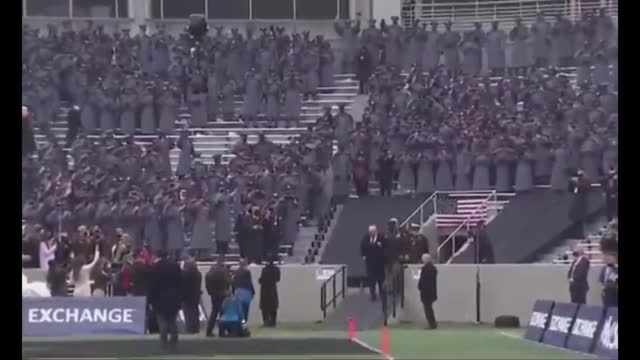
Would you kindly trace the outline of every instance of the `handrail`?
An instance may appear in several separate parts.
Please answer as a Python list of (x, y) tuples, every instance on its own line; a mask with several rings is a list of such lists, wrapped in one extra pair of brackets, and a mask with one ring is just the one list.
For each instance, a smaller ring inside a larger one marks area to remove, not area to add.
[(431, 201), (434, 201), (434, 212), (436, 208), (435, 204), (437, 197), (438, 191), (436, 191), (430, 196), (422, 203), (420, 204), (418, 208), (405, 219), (399, 226), (400, 227), (401, 227), (407, 224), (413, 217), (419, 213), (420, 213), (420, 224), (421, 226), (424, 222), (424, 215), (423, 210), (426, 205)]
[[(335, 309), (337, 305), (337, 299), (340, 297), (345, 298), (346, 294), (346, 267), (347, 266), (343, 265), (330, 277), (326, 280), (323, 283), (320, 290), (320, 307), (323, 314), (323, 318), (326, 318), (327, 314), (327, 310), (331, 305)], [(327, 300), (327, 286), (329, 282), (332, 282), (332, 298), (329, 300)], [(338, 291), (336, 291), (336, 286), (337, 278), (338, 274), (341, 274), (341, 289)]]
[(455, 247), (455, 236), (462, 228), (466, 226), (468, 232), (469, 228), (469, 225), (471, 221), (479, 211), (486, 207), (491, 198), (496, 199), (497, 192), (493, 189), (488, 196), (484, 198), (483, 202), (475, 208), (473, 212), (444, 240), (438, 247), (436, 251), (438, 261), (440, 262), (441, 257), (440, 256), (441, 249), (450, 241), (452, 242), (452, 248), (451, 257), (447, 261), (448, 264), (457, 253)]
[[(543, 12), (549, 17), (559, 13), (563, 14), (573, 21), (580, 19), (583, 12), (597, 10), (602, 8), (601, 3), (591, 4), (584, 4), (576, 0), (509, 0), (491, 1), (462, 0), (454, 2), (444, 3), (427, 2), (417, 3), (410, 8), (405, 8), (401, 13), (404, 23), (408, 24), (409, 19), (415, 19), (422, 22), (434, 20), (451, 20), (456, 28), (472, 27), (472, 22), (489, 19), (502, 21), (502, 27), (512, 25), (516, 17), (522, 18), (524, 22), (529, 22), (535, 19), (539, 12)], [(606, 0), (604, 6), (608, 10), (608, 14), (615, 20), (618, 14), (618, 0)]]

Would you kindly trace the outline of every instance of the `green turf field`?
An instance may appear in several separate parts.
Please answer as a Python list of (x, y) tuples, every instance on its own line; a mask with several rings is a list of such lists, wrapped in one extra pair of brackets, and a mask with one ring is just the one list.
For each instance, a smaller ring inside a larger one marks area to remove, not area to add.
[[(369, 331), (359, 332), (357, 336), (362, 345), (356, 344), (339, 343), (339, 348), (332, 348), (331, 343), (322, 340), (341, 341), (347, 337), (346, 332), (326, 331), (316, 329), (312, 326), (289, 326), (285, 329), (254, 329), (251, 341), (261, 342), (264, 349), (260, 354), (243, 353), (242, 349), (235, 349), (230, 354), (220, 353), (213, 345), (210, 353), (200, 345), (210, 345), (202, 336), (185, 336), (181, 338), (179, 354), (169, 355), (150, 354), (146, 355), (135, 354), (127, 355), (128, 348), (134, 349), (139, 348), (138, 343), (153, 341), (147, 336), (118, 338), (120, 352), (114, 352), (114, 356), (108, 356), (104, 349), (95, 354), (95, 359), (183, 359), (254, 359), (258, 360), (295, 359), (322, 360), (339, 359), (461, 359), (593, 359), (597, 357), (526, 341), (522, 339), (522, 330), (501, 330), (486, 326), (443, 326), (436, 331), (426, 330), (409, 325), (399, 325), (390, 328), (390, 353), (387, 357), (374, 351), (380, 348), (381, 331)], [(38, 349), (38, 359), (58, 359), (62, 358), (91, 360), (90, 356), (60, 356), (59, 350), (46, 351), (53, 344), (62, 345), (67, 348), (81, 346), (86, 341), (71, 339), (23, 340), (23, 349)], [(299, 341), (299, 351), (290, 354), (287, 349), (275, 344), (285, 339), (289, 341)], [(200, 346), (200, 350), (189, 353), (190, 347), (196, 343)], [(273, 341), (274, 347), (265, 346), (269, 341)], [(233, 342), (238, 340), (217, 340), (220, 341)], [(347, 352), (339, 353), (343, 347)]]

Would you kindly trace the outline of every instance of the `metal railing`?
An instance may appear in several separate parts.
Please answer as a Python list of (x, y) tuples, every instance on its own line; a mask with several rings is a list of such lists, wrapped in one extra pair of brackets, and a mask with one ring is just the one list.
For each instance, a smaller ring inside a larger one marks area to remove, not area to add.
[(464, 244), (458, 249), (456, 251), (456, 243), (455, 239), (458, 233), (464, 229), (468, 234), (479, 213), (488, 210), (488, 203), (492, 201), (495, 202), (497, 199), (497, 192), (493, 189), (483, 200), (469, 215), (438, 247), (436, 251), (438, 262), (442, 262), (441, 252), (451, 241), (451, 256), (447, 259), (446, 263), (450, 263), (453, 258), (459, 254), (464, 247)]
[[(323, 318), (326, 318), (327, 314), (327, 309), (331, 307), (336, 308), (337, 306), (337, 301), (340, 297), (344, 299), (346, 296), (347, 283), (346, 272), (346, 266), (343, 265), (330, 277), (322, 283), (320, 294), (320, 307), (323, 314)], [(332, 295), (330, 299), (327, 298), (327, 286), (330, 282), (332, 285)], [(342, 278), (340, 279), (341, 285), (339, 291), (337, 288), (337, 278), (339, 274)]]
[(401, 14), (403, 22), (406, 26), (410, 25), (412, 20), (418, 20), (424, 22), (438, 21), (440, 23), (452, 20), (455, 30), (471, 30), (475, 21), (485, 22), (495, 20), (500, 21), (502, 29), (513, 27), (515, 18), (520, 17), (525, 24), (533, 21), (538, 13), (542, 12), (548, 17), (552, 17), (557, 14), (562, 14), (569, 19), (574, 21), (580, 18), (584, 12), (592, 11), (605, 7), (612, 18), (617, 19), (618, 9), (618, 0), (602, 0), (598, 2), (583, 3), (579, 0), (503, 0), (497, 1), (461, 0), (453, 2), (443, 3), (433, 0), (419, 1), (413, 6), (403, 8)]
[[(419, 224), (422, 225), (432, 214), (437, 212), (437, 195), (440, 193), (437, 191), (430, 196), (411, 214), (400, 224), (400, 227), (404, 226), (410, 223), (415, 222), (415, 220), (419, 220)], [(430, 212), (424, 211), (430, 204), (432, 211)], [(425, 215), (428, 217), (425, 220)]]

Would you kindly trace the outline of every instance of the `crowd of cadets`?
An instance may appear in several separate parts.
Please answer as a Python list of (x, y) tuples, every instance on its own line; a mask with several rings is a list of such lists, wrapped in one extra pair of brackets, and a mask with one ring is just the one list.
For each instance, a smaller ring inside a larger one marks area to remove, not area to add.
[[(398, 17), (393, 17), (391, 26), (382, 20), (378, 28), (376, 20), (369, 20), (369, 27), (362, 30), (359, 18), (354, 22), (350, 20), (336, 22), (336, 30), (342, 39), (342, 56), (339, 60), (342, 73), (355, 73), (361, 71), (358, 64), (362, 50), (366, 50), (371, 68), (375, 69), (380, 63), (408, 70), (417, 64), (426, 72), (443, 65), (449, 70), (475, 76), (482, 74), (484, 54), (486, 52), (487, 68), (495, 75), (503, 75), (509, 67), (511, 73), (523, 73), (532, 66), (543, 67), (551, 65), (563, 67), (575, 65), (580, 66), (593, 65), (597, 67), (617, 63), (617, 35), (615, 25), (604, 9), (592, 12), (584, 12), (582, 18), (574, 23), (559, 14), (552, 24), (541, 12), (529, 28), (518, 18), (513, 29), (506, 34), (497, 21), (493, 21), (488, 32), (482, 29), (482, 23), (476, 21), (474, 30), (463, 33), (453, 30), (451, 20), (445, 23), (445, 30), (441, 31), (437, 20), (430, 23), (415, 21), (408, 29), (398, 25)], [(507, 40), (511, 41), (511, 56), (507, 57)], [(602, 71), (596, 71), (599, 77), (609, 79)], [(617, 66), (614, 70), (617, 76)]]
[[(393, 18), (391, 26), (372, 24), (360, 33), (359, 21), (335, 23), (345, 49), (341, 63), (345, 71), (359, 68), (358, 48), (368, 54), (372, 76), (367, 78), (370, 101), (361, 122), (355, 123), (342, 107), (334, 117), (328, 108), (313, 128), (286, 146), (275, 146), (262, 136), (257, 144), (248, 144), (244, 136), (234, 148), (235, 156), (227, 167), (216, 156), (212, 165), (203, 164), (185, 131), (179, 133), (180, 162), (173, 175), (168, 153), (176, 144), (162, 134), (173, 132), (178, 103), (191, 102), (192, 125), (207, 122), (210, 105), (221, 98), (210, 91), (233, 83), (245, 85), (244, 119), (252, 122), (262, 103), (269, 107), (269, 96), (261, 91), (263, 80), (274, 76), (281, 81), (295, 77), (307, 95), (314, 95), (323, 77), (321, 55), (330, 49), (322, 38), (310, 39), (308, 33), (288, 35), (280, 28), (264, 29), (256, 38), (250, 26), (245, 39), (235, 29), (227, 35), (220, 29), (195, 46), (185, 36), (175, 39), (161, 29), (149, 36), (143, 26), (139, 36), (129, 37), (127, 30), (111, 36), (89, 22), (85, 29), (75, 32), (67, 23), (59, 34), (52, 26), (45, 38), (26, 28), (23, 34), (23, 96), (50, 141), (37, 158), (23, 157), (23, 215), (29, 225), (42, 224), (50, 238), (54, 232), (72, 233), (79, 225), (98, 226), (108, 239), (113, 239), (116, 227), (125, 229), (135, 250), (147, 244), (153, 249), (183, 250), (188, 237), (192, 250), (212, 249), (212, 233), (222, 253), (233, 232), (234, 217), (242, 254), (256, 260), (280, 243), (292, 243), (300, 214), (320, 215), (332, 196), (347, 197), (354, 183), (359, 195), (367, 195), (370, 176), (377, 176), (383, 192), (389, 194), (393, 179), (397, 179), (401, 190), (427, 193), (438, 190), (496, 189), (500, 191), (525, 191), (540, 183), (550, 183), (553, 189), (565, 190), (569, 175), (581, 168), (589, 179), (598, 179), (617, 167), (617, 55), (614, 30), (610, 18), (603, 13), (572, 23), (560, 18), (551, 26), (541, 16), (532, 28), (534, 51), (540, 42), (549, 51), (536, 51), (521, 64), (512, 58), (511, 67), (525, 70), (494, 82), (489, 77), (477, 78), (457, 46), (473, 40), (487, 50), (490, 69), (499, 69), (491, 52), (495, 29), (481, 37), (481, 30), (465, 35), (461, 44), (451, 29), (435, 37), (420, 29), (403, 30)], [(62, 100), (76, 102), (83, 129), (77, 139), (70, 139), (71, 150), (68, 156), (46, 128)], [(110, 131), (140, 122), (123, 132), (131, 134), (139, 127), (150, 133), (163, 130), (152, 144), (143, 148), (130, 138), (119, 139)], [(116, 105), (128, 86), (138, 89), (146, 83), (155, 87), (141, 96), (146, 101), (125, 111)], [(559, 71), (531, 65), (569, 63), (577, 61), (577, 90)], [(529, 31), (520, 24), (511, 33), (514, 55), (528, 54), (527, 49), (518, 50), (518, 41), (527, 42)], [(155, 97), (158, 83), (174, 92), (169, 110)], [(193, 97), (201, 96), (207, 109), (201, 120), (194, 109)], [(103, 122), (108, 130), (97, 140), (84, 135)], [(102, 100), (99, 107), (89, 101), (91, 91)], [(591, 69), (593, 56), (608, 60)], [(338, 141), (339, 151), (332, 157), (331, 140)], [(572, 51), (582, 42), (588, 46), (576, 54)], [(411, 67), (408, 78), (401, 75), (402, 67)], [(161, 127), (162, 119), (174, 119)]]
[(183, 132), (179, 140), (180, 158), (175, 174), (169, 165), (169, 151), (173, 146), (171, 140), (161, 136), (145, 149), (129, 139), (120, 139), (108, 134), (99, 139), (91, 139), (81, 135), (73, 144), (67, 160), (59, 144), (52, 142), (40, 150), (38, 157), (25, 157), (23, 161), (23, 218), (28, 226), (41, 226), (43, 230), (31, 239), (45, 241), (58, 238), (58, 234), (70, 234), (62, 238), (73, 242), (79, 226), (86, 226), (94, 233), (98, 231), (112, 244), (119, 228), (126, 234), (133, 249), (142, 249), (146, 244), (155, 251), (161, 248), (178, 254), (187, 246), (195, 255), (210, 252), (215, 247), (219, 254), (225, 254), (234, 234), (242, 256), (258, 263), (267, 252), (277, 253), (279, 244), (292, 244), (295, 240), (299, 220), (303, 214), (309, 219), (318, 219), (329, 206), (330, 196), (323, 177), (330, 158), (330, 142), (315, 132), (311, 132), (285, 146), (276, 146), (262, 135), (256, 144), (249, 144), (244, 134), (233, 149), (235, 156), (228, 165), (223, 165), (218, 154), (211, 165), (204, 164), (194, 152), (187, 133)]
[[(23, 105), (29, 106), (35, 112), (39, 123), (47, 122), (55, 117), (62, 102), (78, 105), (80, 124), (85, 132), (116, 131), (126, 134), (155, 134), (159, 131), (166, 134), (174, 133), (180, 105), (186, 105), (191, 115), (191, 126), (198, 128), (220, 119), (233, 121), (239, 117), (249, 124), (258, 120), (258, 115), (264, 115), (272, 124), (277, 121), (298, 122), (303, 100), (316, 95), (320, 86), (333, 86), (334, 55), (329, 43), (320, 36), (311, 39), (309, 32), (286, 34), (283, 28), (262, 28), (257, 35), (252, 23), (248, 26), (244, 37), (236, 28), (227, 33), (219, 26), (213, 35), (208, 35), (200, 42), (191, 39), (186, 32), (177, 37), (169, 35), (160, 24), (157, 32), (151, 35), (143, 24), (138, 34), (132, 37), (128, 29), (111, 34), (105, 33), (102, 27), (88, 21), (84, 29), (74, 32), (70, 22), (65, 22), (61, 31), (54, 26), (49, 26), (48, 33), (42, 36), (37, 29), (23, 28)], [(236, 113), (235, 95), (241, 95), (244, 101), (240, 112)]]
[[(457, 55), (459, 49), (445, 41), (455, 33), (449, 30), (435, 38), (443, 44), (444, 64), (439, 63), (439, 50), (434, 53), (433, 63), (428, 63), (430, 47), (418, 48), (423, 61), (413, 61), (407, 76), (402, 75), (403, 64), (383, 52), (397, 54), (415, 48), (415, 43), (387, 43), (387, 48), (365, 42), (379, 32), (373, 25), (362, 35), (366, 64), (379, 57), (369, 55), (382, 50), (381, 64), (374, 67), (367, 85), (370, 96), (362, 121), (357, 123), (353, 132), (336, 134), (341, 147), (334, 157), (334, 173), (352, 173), (359, 195), (367, 194), (369, 178), (377, 177), (383, 194), (388, 193), (393, 179), (397, 179), (399, 189), (407, 192), (430, 193), (434, 191), (467, 190), (527, 191), (538, 185), (550, 185), (555, 190), (566, 191), (569, 178), (580, 170), (593, 182), (610, 177), (617, 167), (618, 102), (617, 97), (617, 56), (595, 57), (605, 60), (594, 64), (584, 58), (595, 54), (584, 50), (566, 53), (565, 48), (553, 45), (562, 38), (571, 45), (585, 40), (585, 49), (591, 49), (602, 55), (618, 53), (613, 38), (615, 31), (608, 16), (602, 12), (599, 16), (587, 16), (575, 25), (559, 18), (559, 22), (551, 27), (541, 16), (532, 28), (534, 50), (544, 27), (547, 50), (536, 54), (535, 59), (545, 56), (544, 60), (533, 62), (534, 57), (528, 57), (525, 65), (511, 65), (519, 69), (518, 74), (506, 75), (497, 79), (486, 76), (476, 77), (478, 67), (470, 72)], [(541, 65), (577, 60), (577, 77), (574, 85), (559, 69)], [(335, 178), (334, 190), (347, 194), (350, 189), (350, 178)], [(489, 33), (485, 44), (489, 57), (489, 68), (493, 68)], [(517, 56), (528, 52), (519, 50), (515, 38), (512, 53)], [(403, 32), (395, 24), (382, 33)], [(528, 35), (528, 30), (519, 24), (518, 31)], [(389, 50), (390, 44), (401, 48)]]

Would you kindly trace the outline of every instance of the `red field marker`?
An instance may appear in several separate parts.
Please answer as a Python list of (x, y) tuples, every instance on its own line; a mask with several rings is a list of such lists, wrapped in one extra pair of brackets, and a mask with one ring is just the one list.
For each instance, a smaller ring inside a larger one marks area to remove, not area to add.
[(390, 353), (390, 340), (388, 328), (385, 325), (382, 330), (381, 336), (381, 340), (380, 345), (381, 343), (381, 349), (380, 349), (383, 354), (388, 356)]
[(350, 318), (348, 320), (348, 335), (349, 341), (352, 341), (356, 336), (356, 323), (354, 319)]

